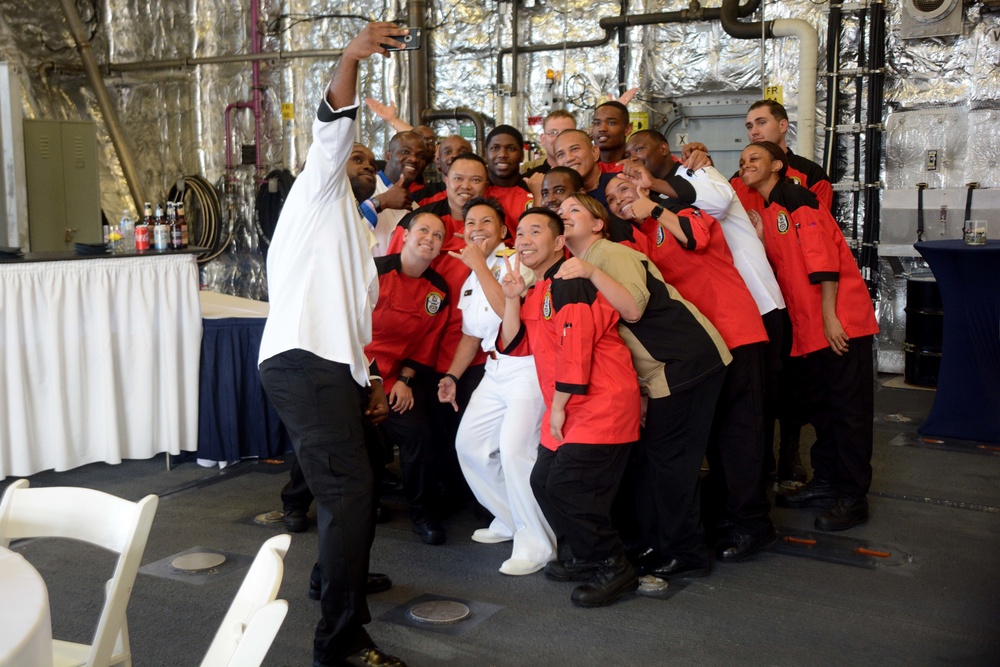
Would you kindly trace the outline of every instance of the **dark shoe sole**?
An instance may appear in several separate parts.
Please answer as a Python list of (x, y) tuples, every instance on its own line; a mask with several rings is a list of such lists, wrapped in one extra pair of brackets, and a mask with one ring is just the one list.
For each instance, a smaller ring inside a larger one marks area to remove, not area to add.
[(728, 557), (723, 554), (724, 550), (720, 550), (715, 554), (718, 561), (726, 563), (738, 563), (747, 560), (761, 551), (775, 544), (778, 538), (775, 532), (763, 539), (746, 552), (742, 554)]
[(580, 582), (585, 583), (592, 580), (597, 570), (592, 571), (575, 573), (569, 573), (567, 576), (560, 573), (552, 573), (547, 570), (544, 570), (544, 575), (546, 579), (558, 582)]
[(778, 494), (775, 498), (775, 503), (778, 507), (796, 509), (814, 508), (829, 509), (835, 505), (837, 498), (823, 498), (795, 499), (794, 496), (786, 496)]
[(636, 591), (639, 587), (639, 582), (637, 577), (636, 579), (611, 596), (597, 600), (592, 601), (584, 600), (579, 600), (571, 595), (571, 601), (573, 605), (582, 608), (596, 608), (610, 605), (619, 600), (624, 595)]
[(816, 519), (814, 525), (816, 530), (827, 532), (835, 532), (847, 530), (856, 526), (865, 524), (868, 520), (869, 516), (865, 516), (862, 518), (848, 522), (833, 522), (821, 521), (819, 516)]

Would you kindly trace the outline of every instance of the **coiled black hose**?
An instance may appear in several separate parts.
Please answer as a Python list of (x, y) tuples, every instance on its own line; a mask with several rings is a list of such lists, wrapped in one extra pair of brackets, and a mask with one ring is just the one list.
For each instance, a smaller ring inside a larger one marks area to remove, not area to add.
[(219, 256), (228, 246), (232, 239), (231, 229), (223, 241), (220, 237), (220, 222), (222, 218), (221, 204), (215, 187), (200, 175), (183, 177), (183, 189), (173, 186), (168, 195), (168, 201), (175, 202), (183, 201), (185, 205), (185, 216), (188, 224), (190, 245), (206, 248), (206, 251), (197, 256), (198, 264), (204, 264)]

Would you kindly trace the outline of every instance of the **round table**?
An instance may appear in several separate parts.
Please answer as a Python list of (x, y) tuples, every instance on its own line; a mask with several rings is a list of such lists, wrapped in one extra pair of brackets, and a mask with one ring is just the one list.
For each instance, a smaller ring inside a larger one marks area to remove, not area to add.
[(50, 667), (53, 663), (52, 630), (47, 590), (41, 575), (20, 555), (0, 546), (0, 667)]

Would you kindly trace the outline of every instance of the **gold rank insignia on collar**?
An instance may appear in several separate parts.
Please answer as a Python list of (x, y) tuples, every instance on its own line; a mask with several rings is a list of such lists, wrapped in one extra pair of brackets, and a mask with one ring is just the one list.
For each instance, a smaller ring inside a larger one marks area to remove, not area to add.
[(507, 248), (506, 246), (501, 249), (495, 253), (495, 257), (507, 257), (516, 253), (516, 251), (512, 248)]

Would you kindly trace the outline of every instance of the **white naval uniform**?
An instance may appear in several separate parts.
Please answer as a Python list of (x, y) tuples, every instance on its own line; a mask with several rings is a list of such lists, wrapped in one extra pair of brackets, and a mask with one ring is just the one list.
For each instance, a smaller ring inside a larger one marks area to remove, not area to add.
[(776, 309), (785, 309), (785, 304), (773, 271), (767, 259), (763, 244), (758, 237), (750, 219), (729, 181), (713, 167), (709, 166), (695, 171), (679, 165), (676, 171), (677, 176), (691, 183), (695, 190), (697, 199), (692, 204), (718, 220), (733, 257), (733, 262), (756, 302), (761, 316)]
[[(530, 475), (537, 456), (542, 418), (545, 408), (532, 356), (514, 357), (496, 353), (495, 345), (502, 319), (491, 308), (476, 275), (472, 273), (463, 285), (458, 303), (463, 315), (463, 333), (480, 338), (483, 350), (491, 354), (486, 362), (484, 378), (472, 395), (460, 424), (455, 440), (458, 457), (463, 473), (477, 500), (495, 516), (489, 530), (499, 535), (513, 538), (512, 558), (545, 563), (555, 558), (556, 539), (534, 497), (530, 484)], [(511, 252), (501, 243), (486, 260), (498, 281), (506, 272), (505, 255)], [(527, 285), (531, 285), (534, 278), (530, 269), (522, 265), (521, 270)]]
[[(377, 224), (373, 231), (377, 243), (372, 248), (372, 257), (379, 257), (387, 255), (391, 237), (399, 222), (418, 206), (414, 202), (409, 209), (385, 209), (378, 213)], [(379, 171), (376, 176), (375, 190), (372, 196), (376, 197), (388, 191), (394, 185), (383, 172)]]

